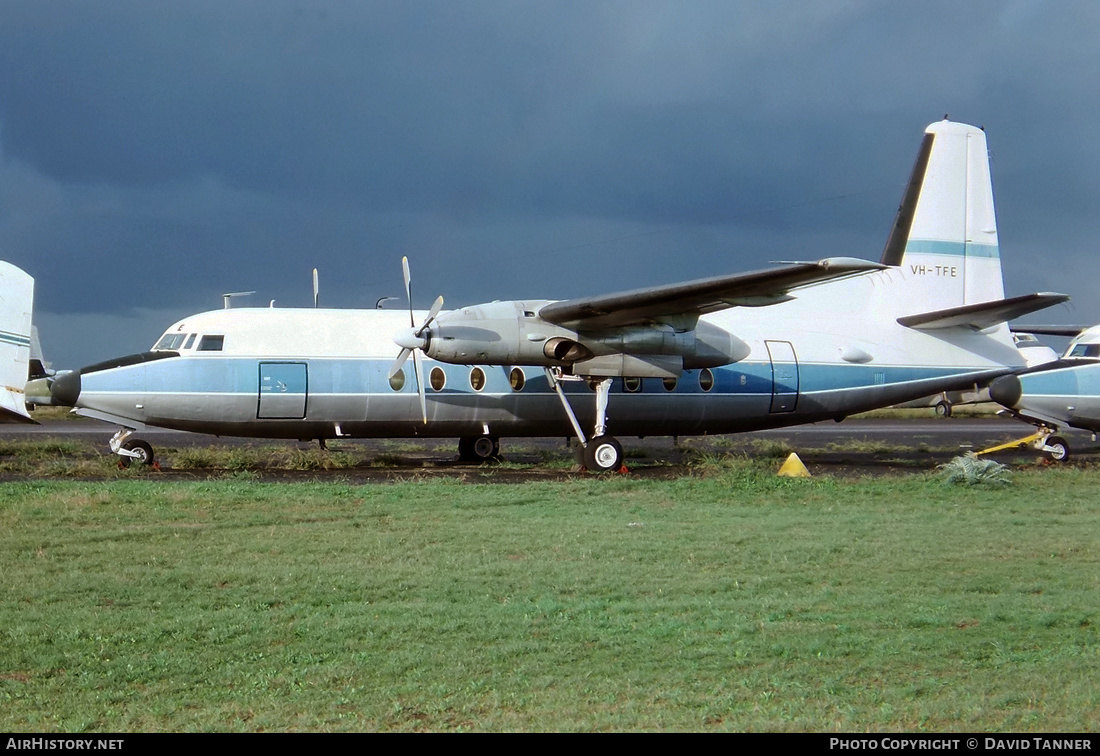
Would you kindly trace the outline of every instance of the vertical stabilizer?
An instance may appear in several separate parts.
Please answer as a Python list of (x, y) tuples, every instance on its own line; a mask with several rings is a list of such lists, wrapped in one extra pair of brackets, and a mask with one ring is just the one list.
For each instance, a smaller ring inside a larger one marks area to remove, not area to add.
[(1004, 295), (991, 179), (985, 133), (979, 128), (946, 120), (929, 125), (915, 168), (882, 258), (883, 263), (898, 266), (907, 279), (917, 284), (912, 287), (915, 300), (923, 310), (941, 309), (1002, 299)]
[(24, 388), (28, 379), (31, 347), (32, 317), (34, 279), (22, 270), (6, 262), (0, 261), (0, 422), (34, 422), (26, 411)]

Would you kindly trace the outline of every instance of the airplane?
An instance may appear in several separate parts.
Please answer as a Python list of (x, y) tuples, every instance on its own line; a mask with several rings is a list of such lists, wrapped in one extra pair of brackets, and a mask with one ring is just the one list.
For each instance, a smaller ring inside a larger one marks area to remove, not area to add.
[[(1063, 294), (1039, 293), (1005, 299), (985, 131), (946, 119), (928, 126), (879, 262), (840, 257), (580, 299), (501, 301), (444, 311), (441, 296), (428, 311), (413, 311), (408, 260), (402, 266), (410, 310), (291, 308), (225, 308), (192, 315), (170, 326), (149, 351), (28, 380), (22, 393), (14, 389), (19, 366), (8, 366), (3, 385), (30, 405), (57, 405), (119, 426), (109, 446), (124, 462), (153, 463), (152, 446), (132, 434), (154, 426), (216, 435), (311, 440), (380, 437), (459, 438), (460, 458), (485, 459), (498, 455), (500, 437), (574, 436), (579, 459), (590, 472), (622, 470), (624, 454), (618, 436), (721, 434), (831, 420), (945, 391), (979, 387), (1024, 365), (1005, 321), (1069, 299)], [(21, 340), (3, 348), (24, 352)], [(30, 310), (25, 288), (19, 301)]]
[(1060, 359), (997, 378), (990, 385), (989, 392), (992, 399), (1005, 407), (1008, 413), (1037, 427), (1039, 432), (1033, 446), (1058, 463), (1070, 457), (1070, 447), (1064, 436), (1058, 435), (1068, 428), (1092, 431), (1094, 441), (1100, 429), (1100, 325), (1091, 327), (1073, 326), (1024, 326), (1019, 329), (1030, 333), (1073, 337)]

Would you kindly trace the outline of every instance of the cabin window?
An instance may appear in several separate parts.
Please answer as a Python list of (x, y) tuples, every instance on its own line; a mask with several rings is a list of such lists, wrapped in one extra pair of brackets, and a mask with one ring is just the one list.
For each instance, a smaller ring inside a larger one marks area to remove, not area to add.
[(432, 389), (438, 392), (442, 390), (446, 383), (446, 377), (444, 371), (438, 366), (431, 369), (429, 381)]
[(405, 385), (406, 379), (404, 370), (400, 370), (389, 378), (389, 384), (392, 390), (397, 391), (401, 391)]
[(203, 335), (199, 341), (198, 351), (222, 351), (224, 342), (224, 335)]
[(513, 390), (517, 392), (522, 391), (525, 385), (525, 375), (522, 369), (518, 367), (513, 367), (509, 374), (509, 381)]
[(182, 349), (191, 349), (194, 344), (197, 334), (190, 334), (187, 338), (187, 340)]
[(699, 387), (705, 392), (711, 391), (714, 385), (714, 376), (710, 369), (704, 368), (699, 372)]
[(471, 387), (476, 391), (481, 391), (485, 386), (486, 379), (484, 371), (479, 367), (475, 367), (471, 369), (469, 378)]
[(670, 392), (675, 390), (677, 385), (677, 378), (664, 378), (662, 381), (665, 390)]
[(625, 392), (632, 393), (636, 393), (640, 391), (642, 387), (642, 379), (638, 377), (623, 377), (623, 388)]
[(176, 350), (180, 348), (186, 338), (186, 334), (170, 333), (164, 335), (157, 343), (154, 347), (154, 350)]

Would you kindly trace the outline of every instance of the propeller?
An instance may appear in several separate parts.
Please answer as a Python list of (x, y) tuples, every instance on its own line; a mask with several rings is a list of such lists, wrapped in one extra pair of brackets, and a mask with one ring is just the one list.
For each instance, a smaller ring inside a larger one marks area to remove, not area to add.
[(417, 328), (413, 311), (411, 292), (411, 275), (407, 257), (402, 257), (402, 264), (406, 295), (409, 306), (410, 328), (397, 335), (393, 341), (402, 348), (387, 375), (391, 378), (399, 372), (411, 353), (414, 363), (414, 370), (423, 421), (427, 424), (426, 405), (426, 396), (419, 357), (419, 353), (427, 348), (430, 337), (428, 329), (443, 307), (443, 296), (437, 297), (423, 323)]

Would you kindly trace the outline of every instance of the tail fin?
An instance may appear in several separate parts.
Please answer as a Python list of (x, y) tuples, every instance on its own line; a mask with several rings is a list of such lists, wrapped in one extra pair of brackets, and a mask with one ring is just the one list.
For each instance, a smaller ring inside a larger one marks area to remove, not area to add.
[(916, 312), (955, 307), (1003, 299), (1004, 295), (992, 186), (985, 133), (979, 128), (946, 120), (929, 125), (881, 262), (900, 268), (916, 298), (910, 302)]
[(30, 362), (34, 279), (16, 266), (0, 260), (0, 422), (13, 422), (34, 423), (26, 409), (24, 388), (28, 379)]

